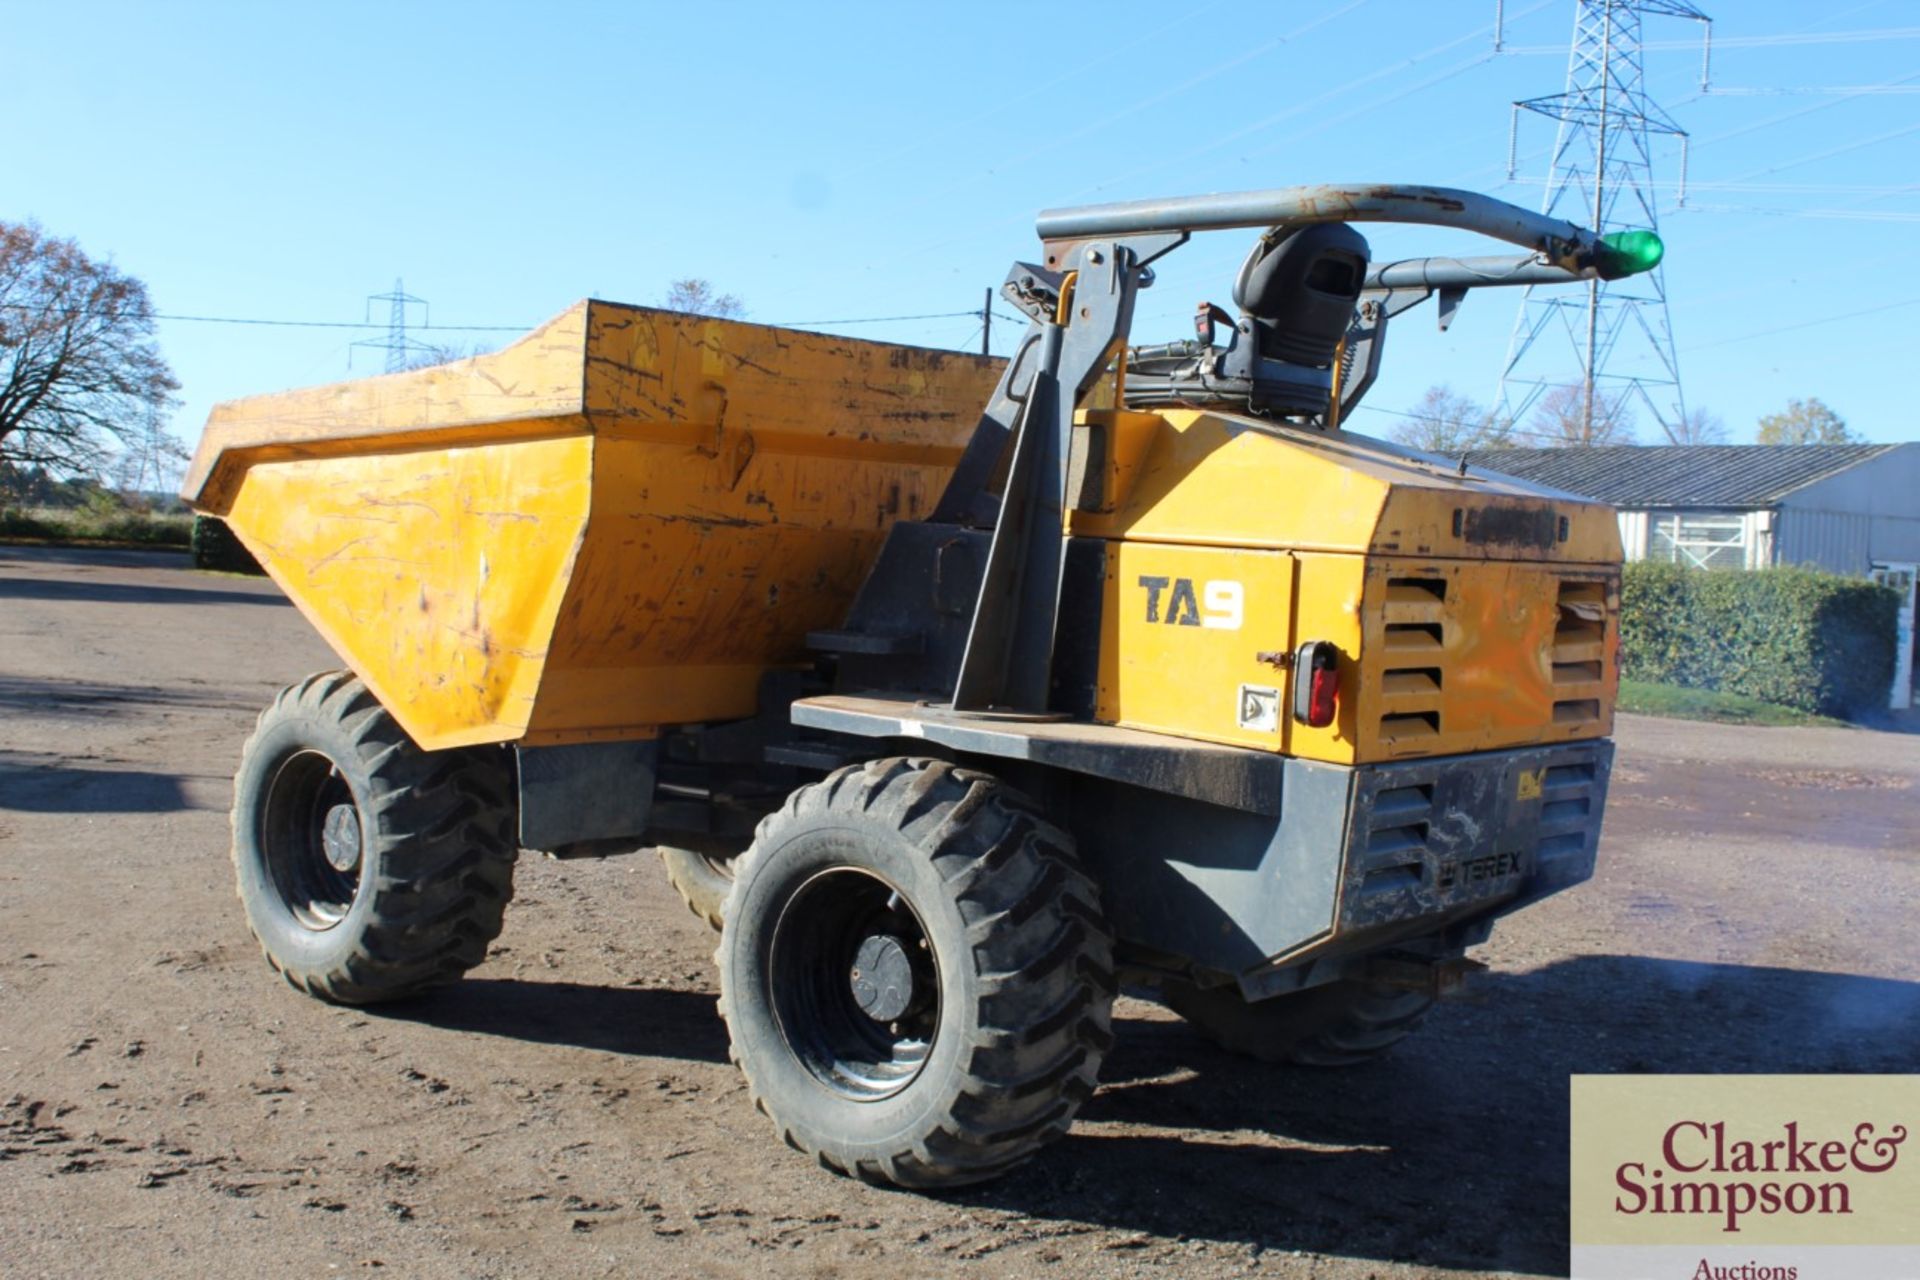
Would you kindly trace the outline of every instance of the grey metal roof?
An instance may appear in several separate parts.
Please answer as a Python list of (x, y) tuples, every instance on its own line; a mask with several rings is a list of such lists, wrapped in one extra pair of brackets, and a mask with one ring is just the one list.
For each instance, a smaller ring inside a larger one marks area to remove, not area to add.
[(1766, 507), (1799, 488), (1899, 447), (1892, 444), (1820, 445), (1613, 446), (1589, 448), (1525, 448), (1474, 450), (1467, 455), (1470, 466), (1503, 473), (1621, 507)]

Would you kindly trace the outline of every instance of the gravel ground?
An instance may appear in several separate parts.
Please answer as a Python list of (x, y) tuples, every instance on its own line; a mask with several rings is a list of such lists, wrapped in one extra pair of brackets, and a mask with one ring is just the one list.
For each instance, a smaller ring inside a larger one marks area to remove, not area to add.
[(1122, 1000), (1119, 1047), (1074, 1133), (1020, 1173), (982, 1189), (936, 1197), (881, 1191), (825, 1174), (776, 1143), (726, 1061), (707, 932), (672, 895), (651, 855), (568, 863), (525, 857), (502, 941), (466, 983), (426, 1000), (378, 1011), (328, 1008), (275, 981), (247, 937), (227, 864), (229, 776), (252, 718), (278, 686), (337, 663), (269, 583), (195, 574), (172, 555), (0, 548), (0, 1274), (196, 1276), (339, 1272), (426, 1276), (751, 1276), (1247, 1275), (1336, 1278), (1565, 1273), (1567, 1076), (1572, 1072), (1914, 1070), (1920, 1054), (1920, 975), (1911, 926), (1920, 891), (1920, 735), (1836, 729), (1751, 729), (1626, 717), (1598, 878), (1509, 920), (1477, 955), (1493, 969), (1388, 1061), (1340, 1073), (1273, 1071), (1222, 1056), (1152, 1003)]

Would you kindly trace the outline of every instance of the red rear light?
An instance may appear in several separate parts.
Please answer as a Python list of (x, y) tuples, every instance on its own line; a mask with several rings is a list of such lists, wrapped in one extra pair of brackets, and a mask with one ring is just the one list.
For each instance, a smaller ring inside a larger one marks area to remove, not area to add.
[(1315, 641), (1301, 645), (1295, 656), (1293, 714), (1295, 720), (1311, 727), (1322, 728), (1332, 724), (1336, 716), (1338, 695), (1338, 650), (1331, 642)]
[(1308, 718), (1307, 723), (1313, 727), (1324, 727), (1332, 723), (1336, 710), (1338, 683), (1337, 672), (1330, 667), (1315, 670), (1312, 676)]

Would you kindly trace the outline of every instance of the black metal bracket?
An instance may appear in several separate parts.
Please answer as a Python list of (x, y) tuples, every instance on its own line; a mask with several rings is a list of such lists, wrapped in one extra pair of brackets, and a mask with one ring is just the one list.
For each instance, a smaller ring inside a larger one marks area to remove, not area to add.
[[(952, 702), (960, 712), (1005, 709), (1034, 712), (1047, 709), (1063, 564), (1068, 461), (1075, 415), (1084, 397), (1109, 367), (1129, 335), (1138, 290), (1151, 279), (1147, 264), (1188, 240), (1186, 232), (1166, 232), (1079, 244), (1059, 275), (1021, 264), (1008, 279), (1024, 293), (1013, 301), (1035, 319), (993, 399), (1018, 406), (1006, 483)], [(1052, 295), (1054, 314), (1043, 313), (1047, 293)]]

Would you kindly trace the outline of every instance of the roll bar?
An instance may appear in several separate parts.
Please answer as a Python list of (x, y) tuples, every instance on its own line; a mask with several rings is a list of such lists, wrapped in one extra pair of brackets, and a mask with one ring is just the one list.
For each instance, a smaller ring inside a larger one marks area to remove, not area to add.
[(1453, 188), (1383, 184), (1336, 184), (1122, 202), (1042, 211), (1036, 221), (1037, 234), (1050, 245), (1101, 237), (1275, 226), (1324, 222), (1392, 222), (1452, 227), (1476, 232), (1538, 252), (1551, 264), (1576, 274), (1610, 276), (1607, 248), (1591, 230), (1478, 193)]

